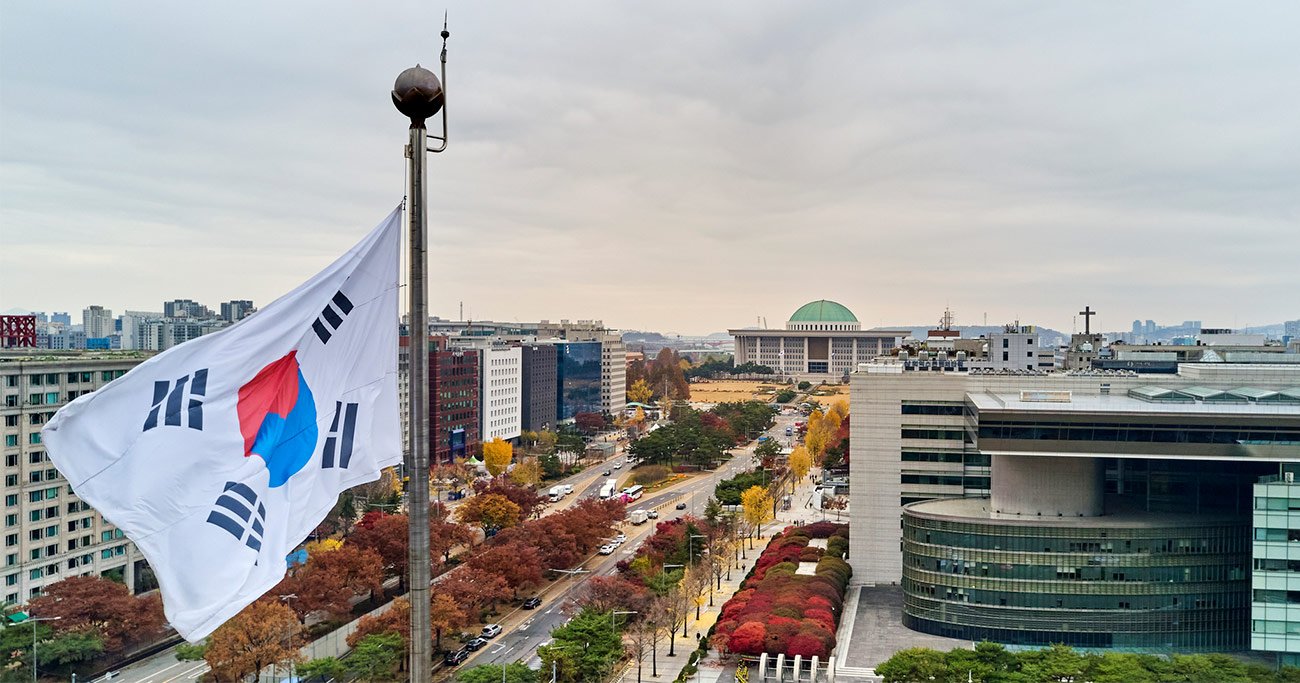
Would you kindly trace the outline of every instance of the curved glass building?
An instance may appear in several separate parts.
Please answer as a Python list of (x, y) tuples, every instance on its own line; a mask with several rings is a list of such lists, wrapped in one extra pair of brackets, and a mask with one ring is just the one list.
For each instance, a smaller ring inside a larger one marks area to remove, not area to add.
[(1250, 631), (1251, 519), (1241, 515), (1185, 515), (1134, 511), (1095, 516), (1029, 516), (994, 512), (988, 499), (967, 498), (925, 501), (903, 507), (903, 552), (904, 624), (915, 630), (955, 638), (1027, 645), (1059, 644), (1140, 650), (1229, 651), (1248, 648)]

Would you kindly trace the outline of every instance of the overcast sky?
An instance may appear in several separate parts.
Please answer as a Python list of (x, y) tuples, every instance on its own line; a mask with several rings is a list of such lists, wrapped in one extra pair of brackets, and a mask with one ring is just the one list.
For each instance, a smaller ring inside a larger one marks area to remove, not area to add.
[[(460, 301), (473, 319), (603, 318), (612, 327), (698, 334), (766, 322), (778, 327), (800, 303), (825, 297), (844, 303), (867, 325), (932, 323), (949, 304), (961, 325), (1021, 320), (1068, 331), (1084, 304), (1100, 310), (1095, 327), (1126, 330), (1134, 318), (1235, 327), (1300, 317), (1300, 4), (1284, 2), (659, 3), (452, 3), (449, 51), (450, 150), (430, 157), (432, 313), (454, 318)], [(405, 123), (388, 100), (395, 75), (417, 61), (436, 68), (442, 7), (435, 3), (138, 2), (56, 3), (6, 1), (0, 11), (0, 309), (74, 310), (96, 303), (115, 309), (156, 310), (169, 298), (268, 302), (324, 267), (384, 217), (403, 196)]]

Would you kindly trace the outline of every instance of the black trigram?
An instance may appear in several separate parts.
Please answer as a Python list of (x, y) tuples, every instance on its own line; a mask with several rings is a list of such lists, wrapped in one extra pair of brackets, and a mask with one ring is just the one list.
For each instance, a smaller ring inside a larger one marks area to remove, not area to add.
[(323, 343), (328, 343), (334, 331), (338, 330), (344, 319), (354, 308), (353, 303), (339, 290), (333, 297), (330, 303), (326, 305), (319, 318), (314, 321), (312, 328)]
[(216, 508), (208, 515), (207, 522), (226, 530), (254, 551), (260, 551), (264, 534), (265, 508), (257, 499), (256, 493), (248, 486), (239, 482), (227, 482), (223, 492), (215, 502)]
[[(322, 467), (328, 468), (338, 467), (346, 470), (352, 456), (357, 412), (359, 403), (345, 403), (336, 401), (336, 407), (334, 415), (324, 447)], [(342, 423), (340, 431), (340, 420)]]
[(167, 426), (181, 426), (183, 423), (191, 429), (203, 430), (203, 404), (201, 399), (205, 396), (208, 368), (195, 371), (192, 377), (187, 375), (172, 382), (164, 380), (155, 381), (152, 408), (144, 424), (143, 432), (159, 426), (160, 411), (163, 415), (163, 424)]

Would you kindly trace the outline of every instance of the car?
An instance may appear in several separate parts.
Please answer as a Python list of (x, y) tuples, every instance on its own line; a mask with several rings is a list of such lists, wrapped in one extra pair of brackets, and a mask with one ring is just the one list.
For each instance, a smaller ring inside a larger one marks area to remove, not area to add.
[(614, 551), (616, 547), (612, 544), (605, 544), (599, 550), (600, 555), (611, 555)]
[(622, 543), (626, 542), (627, 538), (624, 533), (619, 533), (614, 537), (613, 541), (616, 543), (621, 545)]
[(475, 637), (465, 644), (465, 648), (469, 651), (476, 651), (488, 644), (488, 640), (482, 637)]
[(683, 510), (687, 509), (687, 503), (683, 501), (684, 502), (678, 502), (675, 507), (676, 510)]
[(623, 465), (621, 461), (619, 461), (614, 463), (613, 468), (614, 469), (621, 469)]
[(522, 609), (528, 609), (526, 610), (534, 609), (540, 606), (541, 602), (540, 597), (532, 597), (525, 600), (521, 605)]
[(444, 658), (444, 665), (449, 666), (455, 666), (465, 661), (469, 654), (468, 650), (462, 647), (461, 649), (448, 652)]
[(647, 511), (648, 518), (652, 519), (656, 519), (660, 516), (657, 510), (652, 509)]
[(483, 627), (480, 637), (482, 638), (489, 639), (498, 635), (502, 632), (502, 628), (500, 624), (489, 624)]
[(611, 475), (611, 471), (609, 470), (605, 470), (602, 472), (602, 476), (609, 476)]

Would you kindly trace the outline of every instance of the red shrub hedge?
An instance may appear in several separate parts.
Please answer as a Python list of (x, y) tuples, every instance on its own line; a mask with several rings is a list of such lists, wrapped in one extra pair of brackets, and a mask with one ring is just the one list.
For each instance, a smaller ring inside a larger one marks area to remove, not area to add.
[[(754, 655), (762, 653), (827, 657), (835, 645), (835, 631), (850, 573), (848, 565), (837, 557), (807, 546), (810, 538), (847, 538), (847, 525), (819, 522), (808, 526), (788, 529), (768, 545), (740, 590), (723, 606), (714, 634), (714, 645), (732, 653)], [(811, 576), (794, 574), (798, 561), (818, 561), (815, 574)]]

